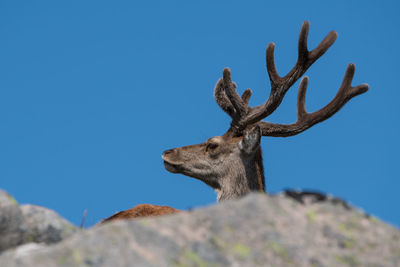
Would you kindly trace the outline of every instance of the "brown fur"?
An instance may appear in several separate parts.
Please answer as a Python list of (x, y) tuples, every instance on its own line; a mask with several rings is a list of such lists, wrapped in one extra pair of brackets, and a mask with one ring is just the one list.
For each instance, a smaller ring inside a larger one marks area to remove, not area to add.
[(181, 212), (181, 211), (168, 206), (162, 206), (147, 204), (140, 204), (130, 209), (119, 212), (107, 218), (102, 220), (101, 223), (103, 223), (115, 220), (124, 219), (132, 219), (140, 217), (147, 217), (165, 215)]

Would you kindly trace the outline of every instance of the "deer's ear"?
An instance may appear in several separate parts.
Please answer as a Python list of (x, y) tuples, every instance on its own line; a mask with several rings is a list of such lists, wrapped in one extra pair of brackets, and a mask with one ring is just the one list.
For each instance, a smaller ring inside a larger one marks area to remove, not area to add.
[(260, 127), (257, 125), (251, 129), (245, 131), (243, 138), (239, 143), (239, 147), (244, 153), (249, 154), (255, 152), (258, 148), (260, 144), (261, 138), (261, 131)]

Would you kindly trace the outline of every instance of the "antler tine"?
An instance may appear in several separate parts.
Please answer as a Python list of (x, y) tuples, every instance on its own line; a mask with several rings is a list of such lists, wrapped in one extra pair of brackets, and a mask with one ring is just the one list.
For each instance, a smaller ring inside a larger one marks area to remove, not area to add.
[(277, 85), (282, 79), (279, 75), (276, 69), (275, 65), (274, 56), (274, 51), (275, 45), (272, 41), (267, 47), (266, 52), (266, 65), (268, 74), (270, 79), (271, 85), (271, 92), (277, 88)]
[(300, 121), (304, 119), (307, 114), (306, 110), (305, 101), (305, 97), (309, 79), (308, 78), (306, 75), (305, 77), (301, 80), (299, 88), (297, 102), (297, 120)]
[(244, 103), (248, 106), (249, 101), (252, 94), (252, 90), (248, 88), (249, 89), (246, 89), (243, 93), (241, 97)]
[(236, 84), (234, 84), (231, 80), (231, 75), (230, 70), (229, 68), (225, 68), (223, 72), (223, 79), (225, 87), (225, 92), (227, 96), (232, 104), (236, 112), (236, 115), (239, 117), (243, 116), (243, 114), (245, 114), (247, 106), (243, 101), (236, 91)]
[(262, 121), (258, 123), (262, 131), (262, 136), (272, 136), (283, 137), (296, 135), (313, 126), (314, 125), (327, 119), (337, 112), (352, 98), (366, 92), (369, 88), (368, 84), (362, 84), (354, 87), (350, 86), (355, 72), (355, 67), (352, 63), (348, 65), (341, 85), (336, 95), (331, 102), (324, 107), (317, 111), (312, 113), (307, 113), (305, 105), (305, 96), (308, 83), (308, 77), (304, 77), (300, 83), (297, 102), (297, 119), (296, 123), (290, 124), (276, 124)]
[(217, 103), (229, 116), (233, 118), (235, 115), (235, 111), (232, 105), (232, 104), (228, 98), (225, 93), (224, 84), (224, 82), (222, 78), (220, 79), (219, 79), (215, 87), (214, 92), (214, 96)]

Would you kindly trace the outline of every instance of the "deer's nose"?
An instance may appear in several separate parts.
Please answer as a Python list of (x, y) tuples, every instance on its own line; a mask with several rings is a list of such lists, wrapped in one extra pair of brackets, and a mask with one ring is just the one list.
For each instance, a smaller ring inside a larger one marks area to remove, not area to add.
[(163, 155), (167, 155), (173, 153), (174, 150), (172, 149), (170, 149), (165, 151), (164, 150)]

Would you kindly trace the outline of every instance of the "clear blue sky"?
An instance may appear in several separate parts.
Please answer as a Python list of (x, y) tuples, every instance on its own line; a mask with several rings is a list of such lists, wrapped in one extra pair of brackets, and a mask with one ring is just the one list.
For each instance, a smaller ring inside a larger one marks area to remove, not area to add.
[[(188, 1), (114, 1), (1, 1), (0, 6), (0, 188), (7, 190), (21, 203), (30, 203), (49, 207), (76, 224), (80, 223), (84, 209), (88, 209), (87, 225), (91, 225), (119, 210), (127, 209), (140, 203), (151, 203), (185, 209), (216, 203), (215, 192), (199, 181), (180, 175), (168, 173), (163, 167), (161, 154), (165, 149), (202, 142), (207, 138), (225, 133), (231, 120), (213, 100), (213, 89), (224, 67), (229, 67), (241, 93), (246, 88), (253, 88), (252, 106), (264, 102), (270, 90), (265, 67), (265, 48), (269, 42), (274, 41), (277, 68), (281, 75), (285, 74), (296, 62), (298, 33), (303, 20), (310, 20), (309, 47), (314, 48), (331, 29), (339, 33), (336, 43), (307, 73), (310, 78), (306, 102), (309, 112), (318, 109), (330, 101), (338, 89), (348, 63), (355, 62), (356, 72), (353, 84), (368, 83), (371, 91), (352, 100), (332, 118), (295, 137), (283, 138), (264, 137), (262, 141), (267, 189), (271, 194), (286, 188), (315, 189), (341, 197), (355, 205), (395, 225), (400, 226), (399, 116), (400, 90), (398, 84), (400, 53), (400, 5), (397, 1), (281, 1)], [(288, 93), (280, 108), (269, 118), (272, 122), (288, 123), (296, 120), (297, 83)]]

